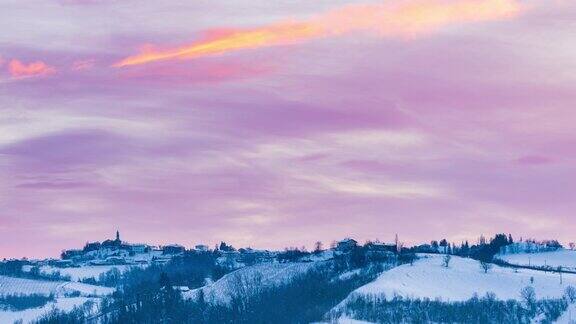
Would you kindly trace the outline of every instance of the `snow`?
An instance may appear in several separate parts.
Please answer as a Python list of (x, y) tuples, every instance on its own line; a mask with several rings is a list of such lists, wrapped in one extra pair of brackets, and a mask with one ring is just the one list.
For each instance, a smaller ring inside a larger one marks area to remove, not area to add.
[(343, 281), (343, 280), (347, 280), (351, 278), (356, 275), (360, 274), (362, 270), (362, 269), (358, 268), (360, 269), (351, 270), (343, 273), (338, 276), (337, 279)]
[(53, 302), (48, 302), (45, 306), (37, 308), (33, 308), (20, 311), (6, 311), (0, 310), (0, 323), (12, 323), (18, 320), (22, 320), (24, 323), (28, 323), (39, 318), (41, 316), (49, 312), (54, 308), (64, 311), (71, 311), (75, 306), (79, 306), (90, 300), (96, 301), (98, 298), (74, 297), (69, 298), (58, 298)]
[[(25, 295), (33, 294), (50, 295), (56, 296), (55, 301), (47, 303), (46, 306), (18, 311), (0, 310), (0, 323), (12, 323), (17, 320), (22, 319), (26, 323), (36, 319), (54, 308), (69, 312), (75, 306), (81, 305), (90, 300), (97, 301), (99, 298), (90, 298), (96, 296), (102, 296), (110, 294), (115, 290), (112, 288), (85, 284), (77, 282), (53, 281), (38, 280), (0, 276), (0, 295), (8, 295), (12, 294)], [(65, 297), (68, 293), (80, 292), (81, 297)]]
[(128, 250), (120, 249), (100, 248), (102, 249), (86, 252), (83, 256), (87, 259), (79, 262), (82, 265), (93, 265), (97, 266), (110, 265), (112, 264), (99, 264), (97, 263), (105, 262), (110, 258), (116, 258), (124, 262), (128, 265), (141, 264), (151, 264), (156, 259), (170, 259), (175, 255), (164, 255), (162, 250), (152, 250), (148, 252), (138, 253), (132, 256)]
[(554, 268), (561, 266), (570, 270), (576, 270), (576, 251), (563, 249), (555, 251), (532, 253), (522, 253), (498, 255), (497, 257), (511, 264), (527, 266), (529, 265), (534, 266), (549, 266)]
[(313, 253), (306, 257), (302, 258), (302, 261), (313, 261), (311, 262), (324, 261), (329, 260), (334, 258), (335, 253), (331, 250), (327, 250), (321, 252), (317, 254)]
[(34, 280), (1, 276), (0, 277), (0, 295), (19, 294), (39, 294), (46, 295), (55, 294), (61, 286), (63, 282)]
[(86, 266), (66, 268), (61, 268), (48, 266), (44, 266), (40, 267), (40, 272), (46, 274), (50, 274), (55, 272), (59, 272), (63, 276), (69, 276), (72, 281), (79, 281), (83, 279), (89, 278), (93, 278), (98, 279), (99, 276), (113, 269), (117, 269), (121, 272), (124, 272), (135, 266), (125, 265), (103, 265), (101, 266)]
[(79, 292), (84, 296), (89, 296), (94, 295), (99, 296), (111, 294), (114, 290), (113, 288), (104, 287), (74, 282), (37, 280), (4, 276), (0, 276), (0, 295), (19, 294), (25, 294), (23, 295), (34, 294), (51, 295), (62, 296), (68, 293)]
[(116, 290), (113, 288), (100, 286), (87, 284), (76, 282), (64, 282), (61, 288), (63, 292), (67, 293), (76, 292), (80, 292), (84, 296), (103, 296), (111, 294)]
[(346, 317), (348, 316), (344, 316), (339, 318), (334, 321), (328, 322), (313, 322), (309, 324), (313, 324), (361, 324), (375, 324), (372, 322), (365, 321), (361, 320), (357, 320), (352, 318)]
[(184, 298), (196, 298), (201, 289), (204, 294), (206, 300), (213, 303), (224, 304), (228, 304), (235, 293), (250, 293), (252, 288), (258, 286), (259, 288), (280, 285), (288, 282), (297, 276), (306, 272), (318, 263), (307, 262), (309, 263), (271, 263), (259, 264), (242, 268), (224, 276), (215, 282), (209, 285), (183, 293)]
[(576, 304), (570, 304), (565, 312), (557, 319), (555, 323), (560, 324), (571, 324), (576, 323)]
[(346, 317), (342, 317), (337, 320), (337, 324), (372, 324), (372, 322), (357, 320), (350, 318)]
[[(497, 299), (513, 299), (520, 300), (520, 290), (526, 286), (533, 285), (538, 298), (556, 298), (562, 296), (565, 288), (569, 285), (576, 287), (576, 274), (563, 274), (563, 284), (560, 284), (560, 279), (557, 273), (523, 269), (516, 270), (509, 268), (494, 266), (485, 274), (476, 260), (453, 256), (448, 268), (442, 267), (442, 255), (426, 255), (412, 265), (403, 265), (392, 269), (383, 273), (374, 281), (355, 290), (348, 298), (357, 294), (364, 295), (385, 294), (386, 298), (391, 298), (395, 295), (412, 298), (421, 298), (440, 299), (446, 301), (461, 301), (469, 299), (476, 293), (481, 296), (489, 292), (495, 293)], [(534, 277), (534, 284), (530, 282), (530, 277)]]

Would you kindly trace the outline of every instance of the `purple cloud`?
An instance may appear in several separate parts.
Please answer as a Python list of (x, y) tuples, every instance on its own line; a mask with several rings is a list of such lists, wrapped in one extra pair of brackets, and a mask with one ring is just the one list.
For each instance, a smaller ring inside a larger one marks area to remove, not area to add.
[[(574, 60), (569, 28), (557, 23), (576, 16), (576, 6), (568, 3), (535, 5), (519, 17), (443, 28), (414, 39), (390, 39), (367, 34), (344, 34), (278, 47), (274, 46), (185, 61), (165, 61), (120, 70), (110, 65), (135, 53), (138, 46), (149, 42), (172, 48), (191, 42), (210, 30), (226, 27), (254, 28), (292, 19), (300, 21), (340, 7), (334, 0), (319, 4), (301, 1), (288, 5), (259, 0), (248, 8), (222, 1), (207, 3), (179, 2), (172, 3), (103, 1), (84, 6), (56, 1), (31, 6), (21, 2), (8, 3), (0, 18), (14, 32), (0, 36), (0, 51), (5, 62), (0, 68), (0, 223), (0, 256), (56, 256), (61, 249), (109, 236), (119, 227), (127, 240), (162, 244), (175, 241), (188, 245), (226, 240), (233, 244), (271, 248), (333, 240), (352, 235), (359, 239), (391, 240), (396, 232), (406, 244), (440, 238), (475, 240), (477, 234), (503, 231), (518, 236), (570, 240), (575, 227), (572, 216), (576, 207), (573, 198), (576, 159), (573, 103), (576, 98), (574, 76), (569, 72)], [(41, 61), (58, 71), (46, 77), (13, 80), (5, 68), (12, 58), (26, 63)]]
[(548, 157), (541, 156), (535, 155), (526, 155), (528, 156), (523, 156), (519, 158), (516, 160), (518, 164), (525, 165), (541, 165), (545, 164), (552, 163), (554, 160)]

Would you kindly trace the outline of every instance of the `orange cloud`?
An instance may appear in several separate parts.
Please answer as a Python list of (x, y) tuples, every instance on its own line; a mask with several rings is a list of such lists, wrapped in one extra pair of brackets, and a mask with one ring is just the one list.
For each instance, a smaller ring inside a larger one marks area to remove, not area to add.
[(56, 72), (56, 69), (52, 67), (41, 61), (32, 62), (28, 64), (26, 64), (16, 59), (14, 59), (9, 62), (8, 67), (8, 71), (11, 76), (19, 78), (25, 77), (40, 76), (52, 74)]
[(353, 32), (370, 32), (386, 37), (412, 38), (434, 32), (443, 27), (455, 24), (503, 19), (516, 16), (523, 10), (518, 0), (406, 0), (374, 4), (350, 5), (330, 11), (307, 21), (291, 22), (284, 22), (252, 29), (232, 30), (183, 47), (163, 50), (147, 48), (136, 55), (128, 57), (113, 65), (117, 67), (121, 67), (175, 59), (190, 59), (205, 56), (221, 54), (239, 50), (291, 44), (322, 37), (337, 36)]
[(263, 47), (288, 44), (321, 36), (323, 31), (313, 24), (305, 23), (283, 23), (276, 25), (248, 30), (232, 31), (223, 36), (180, 48), (163, 51), (159, 51), (152, 48), (146, 48), (140, 54), (129, 57), (114, 65), (118, 67), (141, 64), (172, 59), (189, 59), (198, 57), (224, 53), (237, 50)]

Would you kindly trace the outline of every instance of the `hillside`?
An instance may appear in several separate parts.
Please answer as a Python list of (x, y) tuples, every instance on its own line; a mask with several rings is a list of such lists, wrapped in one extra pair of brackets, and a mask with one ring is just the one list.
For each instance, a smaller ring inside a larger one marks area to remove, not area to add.
[(48, 266), (43, 266), (39, 267), (40, 273), (49, 275), (57, 272), (61, 275), (65, 277), (69, 277), (73, 281), (79, 281), (83, 279), (93, 278), (98, 279), (100, 275), (105, 273), (113, 269), (118, 269), (121, 273), (128, 270), (132, 267), (135, 267), (135, 265), (104, 265), (96, 266), (84, 265), (86, 266), (77, 267), (63, 268)]
[(205, 300), (217, 304), (228, 304), (234, 294), (240, 294), (245, 295), (247, 294), (256, 293), (258, 288), (274, 286), (289, 282), (295, 277), (304, 273), (318, 264), (314, 262), (309, 262), (305, 263), (275, 263), (261, 264), (245, 267), (228, 274), (224, 276), (220, 279), (201, 288), (196, 289), (183, 293), (183, 297), (195, 299), (202, 290)]
[(56, 281), (35, 280), (22, 278), (17, 278), (4, 276), (0, 276), (0, 295), (11, 295), (15, 294), (24, 295), (36, 294), (62, 296), (76, 292), (83, 296), (101, 296), (111, 294), (114, 290), (113, 288), (103, 287), (76, 282)]
[[(124, 244), (115, 250), (107, 247), (87, 252), (90, 256), (98, 251), (104, 258), (86, 260), (87, 254), (78, 250), (67, 250), (72, 259), (55, 260), (7, 260), (2, 269), (8, 276), (0, 276), (0, 295), (24, 294), (29, 297), (6, 297), (0, 316), (0, 323), (18, 318), (33, 319), (53, 308), (68, 310), (87, 301), (103, 302), (104, 316), (114, 323), (147, 318), (152, 323), (167, 319), (195, 323), (253, 322), (302, 323), (323, 320), (343, 323), (392, 322), (484, 323), (528, 323), (535, 320), (570, 320), (576, 298), (576, 288), (571, 294), (565, 289), (576, 286), (576, 274), (501, 266), (488, 264), (487, 272), (476, 259), (459, 257), (458, 253), (475, 257), (487, 252), (496, 253), (500, 246), (510, 246), (507, 236), (499, 235), (488, 243), (454, 248), (447, 267), (445, 261), (448, 255), (423, 252), (430, 249), (425, 245), (398, 250), (396, 245), (374, 242), (361, 245), (351, 239), (343, 239), (328, 250), (316, 254), (291, 248), (284, 251), (261, 251), (243, 248), (236, 250), (223, 243), (213, 251), (200, 248), (182, 251), (181, 245), (166, 246), (167, 253), (140, 264), (124, 257)], [(520, 265), (528, 255), (531, 265), (558, 263), (568, 269), (573, 263), (573, 252), (555, 248), (555, 252), (539, 250), (526, 254), (516, 253), (497, 255)], [(62, 280), (60, 275), (76, 280), (92, 277), (96, 278), (110, 269), (117, 269), (117, 278), (89, 281), (94, 285)], [(133, 253), (127, 257), (138, 257), (161, 253), (156, 250), (151, 252)], [(135, 306), (106, 309), (112, 303)], [(21, 308), (14, 300), (9, 298), (20, 298), (27, 303)], [(118, 288), (118, 293), (110, 295), (115, 289), (95, 285), (107, 285)], [(101, 261), (119, 263), (100, 265)], [(46, 298), (32, 294), (55, 296)], [(87, 307), (82, 314), (91, 313)], [(526, 250), (507, 249), (514, 252)]]
[[(64, 311), (70, 311), (76, 306), (80, 306), (89, 301), (98, 302), (101, 297), (109, 295), (114, 292), (114, 288), (91, 285), (77, 282), (37, 280), (4, 276), (0, 276), (0, 296), (17, 295), (42, 295), (46, 296), (53, 295), (55, 299), (40, 307), (31, 308), (23, 310), (11, 310), (6, 308), (0, 307), (0, 323), (10, 323), (22, 319), (25, 324), (47, 313), (53, 309), (58, 309)], [(76, 295), (76, 297), (70, 297), (70, 295)]]
[(58, 298), (51, 302), (41, 307), (27, 309), (19, 311), (0, 310), (0, 323), (13, 323), (21, 319), (23, 323), (28, 323), (37, 319), (44, 314), (49, 313), (52, 309), (56, 309), (67, 312), (72, 310), (74, 307), (83, 305), (87, 302), (91, 301), (96, 303), (98, 299), (97, 298), (77, 297), (73, 297), (69, 298)]
[[(562, 284), (558, 273), (521, 269), (517, 270), (493, 265), (486, 274), (477, 260), (452, 256), (448, 268), (443, 266), (443, 255), (420, 255), (420, 259), (416, 261), (413, 265), (405, 264), (382, 273), (377, 279), (355, 290), (330, 312), (325, 316), (332, 319), (339, 319), (338, 323), (354, 323), (359, 311), (363, 313), (359, 319), (382, 316), (383, 313), (397, 311), (403, 307), (411, 307), (410, 303), (406, 298), (413, 300), (421, 300), (428, 299), (455, 305), (460, 302), (461, 307), (466, 307), (464, 303), (471, 300), (475, 295), (482, 297), (489, 293), (493, 294), (495, 300), (515, 300), (519, 306), (524, 302), (520, 291), (527, 286), (533, 287), (538, 300), (547, 299), (562, 298), (568, 286), (576, 287), (576, 274), (562, 274)], [(385, 306), (392, 305), (396, 296), (401, 297), (405, 300), (403, 306)], [(440, 303), (426, 307), (443, 307)], [(570, 315), (565, 313), (561, 318), (563, 320)], [(509, 312), (509, 306), (505, 307), (504, 313)], [(514, 317), (518, 311), (512, 311)], [(485, 307), (501, 307), (502, 305)], [(487, 300), (487, 304), (494, 303)]]
[[(374, 281), (357, 289), (351, 294), (376, 295), (384, 294), (387, 298), (391, 298), (395, 295), (412, 298), (420, 298), (441, 299), (445, 301), (461, 301), (469, 299), (475, 294), (482, 295), (492, 291), (498, 299), (520, 299), (520, 290), (529, 285), (535, 289), (538, 298), (554, 298), (562, 296), (565, 288), (569, 285), (576, 286), (576, 275), (570, 274), (563, 274), (563, 281), (561, 285), (559, 275), (555, 273), (523, 269), (515, 271), (514, 269), (495, 266), (486, 273), (480, 268), (478, 261), (459, 257), (452, 257), (448, 268), (442, 267), (442, 255), (425, 255), (411, 266), (407, 264), (392, 269), (383, 273)], [(534, 279), (532, 284), (530, 278)]]

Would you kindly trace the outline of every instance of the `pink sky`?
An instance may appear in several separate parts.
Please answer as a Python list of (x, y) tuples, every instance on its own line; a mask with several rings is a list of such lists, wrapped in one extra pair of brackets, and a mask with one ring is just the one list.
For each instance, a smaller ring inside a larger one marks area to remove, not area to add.
[(517, 236), (573, 241), (576, 230), (576, 126), (576, 46), (574, 39), (576, 4), (570, 1), (505, 0), (397, 0), (381, 1), (303, 0), (252, 0), (249, 5), (231, 1), (67, 0), (4, 1), (0, 13), (0, 147), (0, 257), (55, 257), (62, 249), (113, 236), (118, 228), (126, 241), (158, 244), (176, 242), (187, 246), (224, 241), (239, 246), (276, 249), (344, 238), (393, 240), (395, 232), (407, 244), (445, 237), (456, 242), (502, 231)]

